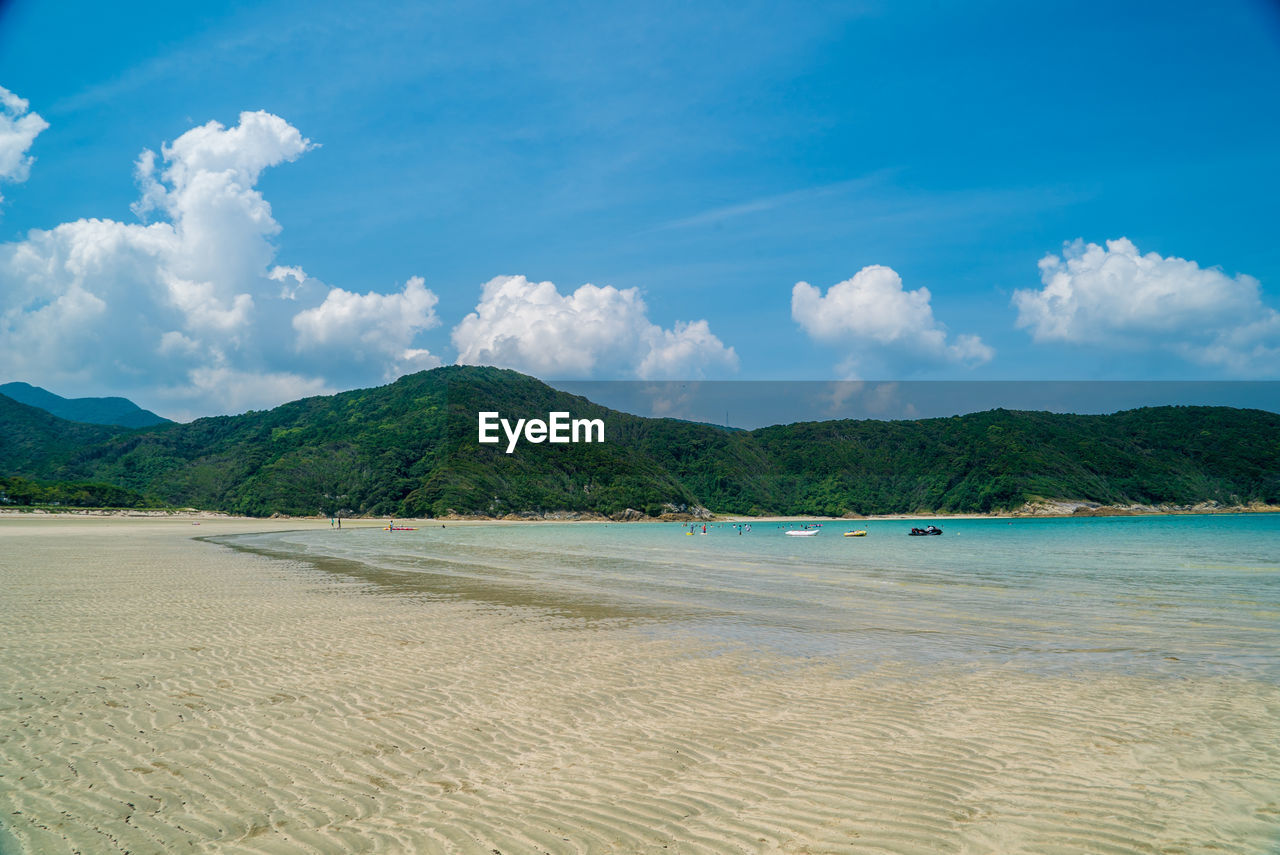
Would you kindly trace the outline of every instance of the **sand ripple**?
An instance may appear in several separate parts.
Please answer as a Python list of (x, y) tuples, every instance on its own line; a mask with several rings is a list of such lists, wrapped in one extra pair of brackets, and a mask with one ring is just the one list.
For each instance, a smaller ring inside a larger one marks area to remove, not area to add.
[(18, 852), (463, 853), (1132, 853), (1273, 852), (1280, 841), (1280, 690), (1269, 684), (1220, 676), (1154, 680), (1110, 672), (1048, 677), (1016, 671), (866, 662), (858, 669), (650, 637), (624, 625), (409, 595), (381, 595), (336, 576), (199, 542), (183, 523), (2, 521), (0, 530), (0, 819)]

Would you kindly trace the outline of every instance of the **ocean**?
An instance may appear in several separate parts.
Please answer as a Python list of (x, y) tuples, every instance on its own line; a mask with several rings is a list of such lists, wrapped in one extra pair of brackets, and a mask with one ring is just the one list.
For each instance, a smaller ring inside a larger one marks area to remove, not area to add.
[[(1007, 667), (1058, 675), (1105, 671), (1145, 677), (1229, 676), (1280, 684), (1280, 515), (1183, 515), (1054, 519), (936, 519), (825, 522), (818, 537), (785, 537), (792, 524), (753, 522), (749, 532), (721, 522), (691, 536), (683, 523), (530, 523), (463, 525), (426, 521), (414, 531), (387, 532), (373, 527), (244, 535), (219, 540), (241, 548), (302, 559), (367, 582), (369, 591), (432, 598), (462, 598), (487, 606), (552, 612), (571, 620), (607, 622), (646, 633), (704, 641), (709, 649), (753, 650), (808, 660), (820, 659), (853, 672), (885, 665)], [(908, 537), (910, 527), (934, 522), (945, 530), (941, 537)], [(861, 528), (869, 536), (847, 539), (842, 532)]]

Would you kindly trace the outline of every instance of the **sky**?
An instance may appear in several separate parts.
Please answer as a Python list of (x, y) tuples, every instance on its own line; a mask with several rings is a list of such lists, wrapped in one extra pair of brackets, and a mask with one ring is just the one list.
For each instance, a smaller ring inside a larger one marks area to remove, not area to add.
[(456, 363), (502, 365), (555, 381), (1280, 380), (1280, 6), (1272, 2), (1181, 3), (998, 2), (361, 4), (313, 2), (87, 4), (0, 0), (0, 381), (27, 381), (67, 397), (120, 395), (177, 420), (270, 407), (300, 397), (384, 384), (407, 372)]

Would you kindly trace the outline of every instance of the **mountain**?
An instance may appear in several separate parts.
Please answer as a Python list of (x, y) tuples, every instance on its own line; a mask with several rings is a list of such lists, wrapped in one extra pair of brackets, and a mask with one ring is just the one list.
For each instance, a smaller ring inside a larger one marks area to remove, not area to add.
[(42, 471), (49, 461), (63, 458), (104, 442), (125, 429), (119, 427), (68, 421), (53, 415), (43, 409), (25, 404), (5, 395), (0, 395), (0, 473), (7, 474)]
[(609, 513), (631, 507), (661, 511), (661, 503), (692, 504), (695, 497), (651, 459), (619, 442), (589, 445), (531, 446), (536, 451), (510, 455), (493, 446), (477, 446), (475, 420), (478, 409), (539, 414), (565, 409), (583, 417), (607, 417), (615, 426), (606, 435), (612, 440), (621, 424), (637, 424), (647, 420), (602, 408), (513, 371), (454, 367), (406, 376), (388, 386), (300, 400), (263, 412), (209, 418), (142, 431), (125, 432), (74, 447), (54, 442), (43, 456), (8, 457), (0, 444), (0, 472), (47, 481), (103, 481), (161, 497), (171, 503), (253, 514), (334, 512), (436, 516), (452, 511), (498, 515), (512, 512), (566, 510)]
[(23, 404), (41, 409), (62, 419), (93, 424), (112, 425), (135, 428), (171, 423), (168, 419), (141, 408), (127, 399), (120, 397), (87, 398), (67, 399), (39, 387), (22, 382), (11, 382), (0, 385), (0, 393)]
[[(335, 513), (408, 516), (487, 515), (572, 511), (615, 515), (629, 508), (651, 515), (703, 505), (717, 512), (832, 515), (938, 511), (986, 511), (1014, 507), (1034, 498), (1076, 499), (1106, 503), (1280, 502), (1280, 414), (1220, 407), (1155, 407), (1096, 417), (998, 410), (948, 418), (901, 421), (851, 420), (801, 423), (741, 431), (669, 419), (651, 419), (613, 411), (512, 371), (454, 365), (403, 377), (390, 385), (297, 401), (266, 411), (135, 430), (58, 423), (0, 397), (0, 474), (43, 482), (108, 484), (169, 503), (254, 515)], [(496, 411), (508, 418), (544, 418), (553, 410), (604, 422), (606, 443), (522, 444), (514, 450), (477, 442), (477, 412)]]
[(102, 483), (86, 483), (42, 485), (13, 474), (25, 470), (38, 469), (41, 461), (71, 455), (81, 448), (98, 444), (124, 430), (118, 427), (71, 422), (58, 418), (43, 410), (20, 403), (0, 394), (0, 458), (5, 464), (0, 470), (0, 504), (57, 504), (81, 506), (141, 507), (160, 503), (133, 490)]

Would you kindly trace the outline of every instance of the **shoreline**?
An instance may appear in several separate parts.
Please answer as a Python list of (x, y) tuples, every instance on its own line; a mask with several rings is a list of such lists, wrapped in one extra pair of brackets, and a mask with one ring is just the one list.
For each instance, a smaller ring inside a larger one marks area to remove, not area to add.
[[(658, 517), (618, 515), (614, 517), (576, 512), (511, 514), (499, 517), (472, 515), (452, 515), (440, 517), (393, 517), (398, 522), (426, 525), (437, 523), (458, 525), (556, 523), (750, 523), (755, 524), (801, 522), (854, 523), (864, 521), (905, 521), (979, 519), (999, 519), (1003, 520), (1204, 515), (1235, 515), (1280, 513), (1280, 505), (1255, 504), (1226, 506), (1209, 503), (1194, 505), (1103, 505), (1091, 502), (1064, 500), (1031, 503), (1015, 510), (985, 513), (973, 512), (928, 512), (830, 517), (813, 515), (779, 515), (757, 516), (710, 513), (706, 517), (687, 514), (665, 514)], [(206, 520), (240, 520), (258, 522), (328, 522), (330, 517), (275, 514), (268, 517), (251, 517), (197, 509), (36, 508), (9, 506), (0, 508), (0, 517), (99, 518), (190, 520), (196, 525)], [(362, 528), (374, 524), (383, 525), (390, 517), (384, 516), (342, 517), (348, 525)]]

